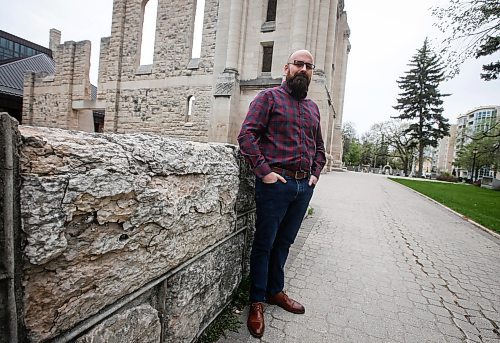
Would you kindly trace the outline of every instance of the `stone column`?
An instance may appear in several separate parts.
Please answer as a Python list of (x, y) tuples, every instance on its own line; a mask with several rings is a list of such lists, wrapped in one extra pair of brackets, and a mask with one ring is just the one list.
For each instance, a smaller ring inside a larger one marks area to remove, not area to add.
[(100, 66), (106, 70), (107, 78), (100, 84), (104, 87), (104, 83), (108, 83), (109, 90), (106, 91), (106, 111), (104, 125), (104, 131), (109, 132), (118, 132), (119, 120), (120, 97), (122, 73), (122, 69), (124, 45), (125, 36), (126, 20), (127, 1), (123, 0), (114, 0), (113, 5), (113, 14), (111, 36), (107, 43), (108, 49), (108, 58), (103, 65), (103, 59), (101, 54)]
[(49, 47), (52, 51), (54, 53), (59, 45), (61, 44), (61, 31), (58, 30), (53, 28), (54, 29), (50, 29), (49, 38)]
[(319, 23), (320, 9), (320, 0), (315, 0), (312, 3), (312, 9), (309, 14), (310, 18), (308, 24), (308, 36), (306, 45), (308, 50), (315, 56), (316, 49), (317, 45), (317, 39)]
[(240, 88), (239, 83), (239, 60), (240, 60), (242, 24), (243, 20), (242, 16), (244, 7), (247, 5), (247, 0), (232, 0), (225, 3), (230, 6), (229, 15), (226, 62), (224, 71), (218, 75), (215, 86), (213, 112), (210, 121), (209, 135), (208, 140), (212, 142), (230, 142), (234, 143), (236, 137), (230, 137), (231, 118), (237, 117), (232, 113), (237, 110), (238, 105)]
[(336, 116), (333, 129), (330, 149), (333, 161), (333, 167), (336, 168), (341, 167), (342, 153), (342, 126), (343, 104), (346, 76), (348, 54), (350, 50), (349, 36), (350, 32), (347, 22), (347, 17), (345, 12), (343, 12), (339, 19), (336, 41), (337, 46), (335, 60), (335, 73), (333, 90), (334, 98), (334, 105), (336, 112)]
[(226, 66), (225, 71), (232, 71), (238, 73), (239, 68), (238, 64), (240, 45), (240, 37), (242, 17), (243, 5), (243, 0), (232, 0), (230, 3), (231, 8), (230, 11), (230, 19), (229, 23), (228, 44)]
[(309, 1), (295, 0), (293, 7), (293, 14), (292, 27), (291, 40), (292, 44), (290, 52), (306, 48), (306, 43), (308, 23), (309, 9)]
[(24, 76), (23, 98), (22, 121), (24, 125), (33, 125), (33, 103), (34, 99), (35, 77), (35, 72), (27, 72)]
[[(313, 52), (315, 58), (315, 62), (316, 68), (320, 70), (325, 71), (325, 60), (327, 52), (328, 43), (327, 42), (328, 34), (328, 30), (330, 11), (330, 0), (321, 0), (319, 15), (318, 29), (317, 33), (316, 46)], [(328, 81), (328, 75), (326, 75)]]
[(330, 92), (331, 92), (332, 76), (332, 65), (334, 58), (335, 36), (335, 31), (337, 20), (337, 12), (338, 0), (330, 0), (330, 8), (329, 12), (328, 25), (326, 41), (326, 47), (325, 64), (324, 69), (327, 80), (327, 84)]

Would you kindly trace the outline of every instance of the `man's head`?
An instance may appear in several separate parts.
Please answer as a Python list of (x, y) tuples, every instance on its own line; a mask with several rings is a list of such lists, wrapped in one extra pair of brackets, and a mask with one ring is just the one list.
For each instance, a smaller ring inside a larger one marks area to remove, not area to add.
[(292, 92), (292, 96), (298, 99), (306, 98), (309, 85), (312, 77), (314, 66), (314, 60), (312, 54), (306, 50), (298, 50), (291, 54), (288, 59), (287, 63), (284, 67), (286, 77), (286, 81), (288, 86)]

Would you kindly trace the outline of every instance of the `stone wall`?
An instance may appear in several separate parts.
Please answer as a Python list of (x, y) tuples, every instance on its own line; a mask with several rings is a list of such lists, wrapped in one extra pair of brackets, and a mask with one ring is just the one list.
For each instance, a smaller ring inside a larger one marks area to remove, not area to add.
[(120, 337), (122, 342), (132, 342), (142, 336), (148, 342), (192, 342), (225, 305), (238, 284), (247, 264), (250, 232), (254, 225), (253, 176), (232, 145), (188, 142), (147, 134), (90, 134), (54, 129), (21, 126), (20, 167), (22, 181), (20, 204), (24, 236), (22, 290), (23, 317), (29, 342), (58, 341), (96, 342), (92, 339)]
[[(166, 88), (124, 89), (120, 92), (120, 100), (117, 105), (120, 116), (116, 119), (118, 133), (137, 132), (139, 127), (141, 132), (159, 133), (173, 137), (196, 141), (207, 141), (209, 121), (206, 110), (211, 107), (212, 91), (211, 87), (170, 86)], [(188, 120), (187, 116), (189, 95), (195, 97), (192, 113)], [(107, 110), (105, 118), (109, 116)]]
[[(309, 49), (315, 57), (316, 70), (308, 95), (319, 105), (322, 131), (329, 160), (326, 171), (341, 165), (342, 155), (341, 127), (347, 63), (350, 46), (347, 19), (343, 0), (316, 0), (312, 2), (285, 0), (277, 2), (275, 21), (266, 21), (268, 0), (206, 0), (203, 21), (201, 58), (192, 58), (192, 50), (196, 4), (196, 0), (178, 1), (158, 0), (153, 61), (151, 65), (140, 65), (140, 57), (145, 0), (113, 0), (113, 12), (110, 37), (101, 38), (101, 47), (97, 101), (80, 100), (81, 85), (88, 82), (88, 67), (87, 58), (90, 47), (83, 49), (82, 54), (74, 54), (80, 43), (68, 42), (63, 45), (57, 45), (61, 32), (52, 31), (52, 46), (57, 46), (56, 61), (57, 71), (55, 76), (45, 77), (31, 75), (26, 78), (23, 115), (28, 118), (25, 124), (93, 131), (92, 109), (105, 113), (103, 131), (117, 133), (148, 132), (199, 142), (225, 142), (234, 143), (255, 91), (281, 84), (283, 68), (291, 52), (297, 49)], [(262, 72), (263, 51), (265, 47), (273, 46), (271, 72)], [(195, 98), (191, 117), (187, 118), (188, 99)]]
[(349, 40), (350, 34), (350, 30), (348, 25), (346, 12), (339, 10), (338, 13), (339, 17), (336, 35), (335, 54), (334, 62), (335, 66), (334, 71), (334, 76), (332, 86), (333, 106), (335, 109), (335, 117), (332, 134), (331, 145), (327, 147), (327, 152), (332, 155), (332, 163), (327, 168), (341, 168), (342, 164), (342, 153), (343, 149), (342, 136), (343, 107), (346, 78), (348, 55), (351, 48)]
[[(153, 65), (139, 66), (140, 44), (142, 28), (143, 0), (126, 1), (114, 0), (111, 37), (102, 39), (99, 69), (99, 92), (98, 98), (106, 103), (105, 131), (118, 132), (134, 132), (138, 131), (162, 133), (173, 137), (186, 138), (196, 141), (208, 141), (209, 115), (212, 109), (213, 93), (213, 75), (218, 6), (218, 0), (207, 0), (205, 6), (202, 40), (201, 57), (195, 60), (191, 58), (196, 0), (179, 2), (164, 0), (158, 2), (157, 24), (153, 61)], [(187, 100), (190, 95), (195, 95), (194, 109), (190, 120), (186, 123)]]
[(89, 74), (90, 64), (90, 52), (91, 46), (90, 41), (77, 42), (69, 41), (63, 44), (57, 45), (57, 49), (53, 53), (56, 71), (54, 75), (47, 75), (43, 73), (29, 73), (25, 74), (23, 102), (23, 123), (30, 125), (71, 129), (78, 129), (88, 131), (93, 131), (93, 125), (89, 127), (87, 118), (79, 115), (78, 111), (73, 109), (73, 101), (85, 100), (89, 101), (91, 97)]

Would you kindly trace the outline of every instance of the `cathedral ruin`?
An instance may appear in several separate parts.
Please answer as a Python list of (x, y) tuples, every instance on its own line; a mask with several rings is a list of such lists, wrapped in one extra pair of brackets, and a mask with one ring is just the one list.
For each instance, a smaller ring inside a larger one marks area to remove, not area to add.
[[(60, 32), (51, 29), (50, 47), (53, 51), (56, 67), (55, 75), (38, 75), (34, 73), (26, 75), (23, 105), (23, 124), (89, 131), (94, 131), (93, 112), (100, 111), (105, 113), (102, 131), (115, 133), (150, 132), (194, 141), (236, 143), (236, 137), (251, 100), (261, 89), (279, 85), (283, 76), (283, 66), (290, 53), (298, 49), (308, 49), (314, 54), (316, 67), (309, 95), (320, 107), (322, 132), (329, 158), (328, 168), (341, 166), (342, 143), (341, 138), (342, 114), (350, 34), (343, 0), (314, 0), (308, 1), (286, 0), (205, 0), (203, 11), (197, 11), (197, 0), (177, 1), (158, 0), (153, 64), (141, 65), (140, 60), (144, 13), (149, 0), (114, 0), (111, 35), (101, 39), (97, 98), (92, 100), (89, 76), (91, 47), (89, 41), (60, 43)], [(195, 55), (195, 45), (200, 43), (193, 39), (196, 17), (202, 15), (201, 48)]]

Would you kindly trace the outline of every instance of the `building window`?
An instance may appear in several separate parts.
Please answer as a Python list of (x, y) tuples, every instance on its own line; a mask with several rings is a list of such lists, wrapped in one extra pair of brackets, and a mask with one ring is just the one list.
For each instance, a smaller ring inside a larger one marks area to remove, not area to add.
[(272, 66), (273, 48), (273, 44), (271, 43), (267, 43), (264, 45), (263, 43), (263, 51), (262, 68), (262, 72), (264, 73), (271, 72)]
[(267, 22), (274, 21), (275, 21), (276, 17), (276, 14), (277, 0), (268, 0), (267, 14), (266, 19)]
[(196, 10), (195, 17), (193, 34), (192, 49), (192, 57), (193, 59), (201, 57), (202, 38), (203, 26), (204, 16), (205, 0), (196, 0)]
[(189, 95), (187, 99), (187, 107), (186, 111), (185, 122), (187, 123), (192, 121), (193, 110), (195, 98), (193, 95)]
[(149, 65), (153, 64), (154, 46), (155, 42), (156, 26), (158, 0), (148, 0), (144, 3), (143, 12), (143, 17), (141, 39), (140, 54), (140, 58), (139, 65)]

